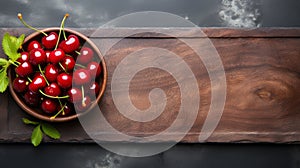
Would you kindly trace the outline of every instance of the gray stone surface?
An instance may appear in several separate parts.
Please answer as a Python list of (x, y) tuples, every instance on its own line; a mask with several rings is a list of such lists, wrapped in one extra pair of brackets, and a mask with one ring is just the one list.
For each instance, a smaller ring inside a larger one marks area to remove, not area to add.
[(37, 148), (35, 148), (29, 144), (0, 144), (0, 167), (25, 167), (62, 168), (68, 167), (77, 168), (135, 168), (161, 168), (165, 167), (176, 168), (213, 168), (228, 167), (233, 168), (237, 167), (250, 168), (264, 168), (268, 167), (277, 168), (299, 168), (300, 164), (300, 145), (252, 144), (179, 144), (165, 152), (154, 156), (141, 158), (133, 158), (116, 155), (107, 151), (95, 144), (42, 144)]

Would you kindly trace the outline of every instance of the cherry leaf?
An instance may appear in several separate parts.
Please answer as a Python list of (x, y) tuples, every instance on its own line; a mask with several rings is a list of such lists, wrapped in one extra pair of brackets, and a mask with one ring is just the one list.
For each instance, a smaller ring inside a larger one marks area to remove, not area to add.
[(46, 123), (43, 123), (41, 124), (43, 132), (48, 136), (54, 139), (59, 139), (61, 135), (60, 134), (58, 130), (51, 125)]
[(39, 145), (41, 143), (43, 136), (43, 135), (40, 125), (39, 125), (35, 127), (32, 133), (31, 138), (31, 142), (35, 147)]
[(32, 121), (26, 118), (22, 118), (23, 123), (26, 124), (38, 125), (39, 123), (40, 122)]
[(0, 72), (0, 92), (2, 93), (6, 90), (9, 83), (9, 78), (8, 80), (6, 69), (3, 70), (3, 68)]
[(23, 35), (19, 36), (19, 38), (17, 38), (16, 43), (16, 47), (19, 49), (23, 43), (25, 38), (25, 34), (21, 34)]
[(8, 62), (6, 59), (2, 58), (0, 58), (0, 66), (5, 66), (9, 63)]
[(2, 47), (4, 51), (4, 52), (12, 61), (16, 61), (20, 56), (20, 53), (18, 53), (18, 50), (22, 44), (24, 40), (25, 36), (22, 35), (18, 38), (17, 38), (14, 36), (9, 35), (9, 33), (5, 33), (2, 40)]

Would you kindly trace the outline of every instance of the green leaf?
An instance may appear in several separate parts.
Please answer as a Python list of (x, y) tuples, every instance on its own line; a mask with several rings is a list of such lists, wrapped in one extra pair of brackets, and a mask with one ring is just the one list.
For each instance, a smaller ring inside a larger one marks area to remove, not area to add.
[(18, 53), (18, 50), (21, 44), (19, 43), (23, 42), (23, 35), (20, 36), (22, 37), (17, 38), (8, 34), (9, 33), (5, 33), (2, 40), (2, 47), (4, 51), (4, 52), (12, 61), (16, 61), (20, 56), (20, 53)]
[(47, 123), (42, 123), (41, 126), (42, 124), (42, 129), (45, 134), (50, 137), (54, 139), (59, 139), (61, 135), (60, 134), (58, 130), (51, 125)]
[(17, 40), (17, 37), (13, 36), (9, 36), (11, 42), (15, 44)]
[(6, 59), (2, 58), (0, 58), (0, 66), (5, 66), (9, 63), (8, 62)]
[(7, 88), (9, 84), (9, 80), (7, 76), (7, 69), (10, 64), (6, 59), (0, 58), (0, 67), (1, 65), (0, 74), (0, 92), (3, 93)]
[(43, 137), (43, 133), (42, 133), (40, 125), (39, 125), (35, 127), (32, 133), (31, 138), (31, 142), (35, 147), (38, 146), (41, 142)]
[(3, 37), (2, 44), (3, 49), (6, 55), (11, 56), (9, 55), (14, 55), (16, 51), (15, 45), (13, 44), (14, 38), (9, 35), (9, 33), (5, 33)]
[(3, 69), (5, 70), (1, 69), (0, 74), (0, 92), (2, 93), (6, 90), (9, 83), (9, 80), (7, 76), (6, 68)]
[(32, 121), (26, 118), (22, 118), (23, 123), (26, 124), (38, 125), (39, 123), (40, 122)]
[(20, 48), (23, 43), (25, 38), (25, 34), (22, 34), (18, 39), (17, 37), (16, 44), (17, 48)]

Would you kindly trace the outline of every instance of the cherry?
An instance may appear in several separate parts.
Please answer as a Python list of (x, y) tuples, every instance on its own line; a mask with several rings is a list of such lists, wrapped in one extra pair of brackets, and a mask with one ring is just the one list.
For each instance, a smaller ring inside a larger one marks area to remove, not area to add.
[(51, 32), (48, 36), (44, 36), (42, 39), (42, 44), (45, 48), (49, 49), (54, 48), (57, 42), (58, 38), (58, 36), (56, 32)]
[(84, 111), (85, 110), (89, 107), (90, 107), (91, 103), (91, 101), (90, 97), (86, 96), (85, 96), (81, 102), (75, 103), (75, 106), (76, 110), (80, 111)]
[(89, 83), (91, 80), (90, 72), (88, 70), (84, 69), (77, 69), (79, 70), (75, 70), (75, 72), (73, 74), (74, 81), (75, 85), (83, 85)]
[(15, 91), (20, 93), (26, 91), (27, 89), (28, 81), (23, 78), (19, 77), (18, 77), (14, 79), (13, 83), (13, 87)]
[(29, 61), (29, 53), (27, 52), (23, 52), (22, 51), (21, 56), (16, 60), (21, 63)]
[(44, 76), (45, 74), (46, 79), (50, 82), (55, 82), (57, 79), (58, 74), (59, 76), (59, 71), (57, 67), (56, 66), (52, 64), (48, 64), (45, 69)]
[(89, 63), (86, 68), (87, 69), (90, 71), (91, 76), (95, 78), (99, 77), (99, 74), (100, 76), (102, 70), (100, 65), (96, 62), (92, 61), (94, 62)]
[(26, 77), (32, 74), (33, 73), (33, 69), (31, 64), (27, 62), (24, 62), (20, 64), (15, 70), (18, 75), (22, 77)]
[(38, 90), (44, 88), (46, 86), (46, 82), (44, 78), (42, 77), (44, 76), (36, 76), (29, 85), (29, 90), (33, 92), (38, 92)]
[(66, 53), (70, 53), (78, 49), (80, 45), (80, 42), (77, 36), (75, 35), (69, 35), (67, 39), (67, 40), (62, 41), (59, 45), (59, 49), (60, 48), (66, 52)]
[(40, 76), (43, 77), (41, 73), (42, 72), (37, 71), (39, 72), (35, 72), (35, 75), (34, 73), (33, 78), (38, 77), (36, 76)]
[(58, 96), (61, 94), (61, 90), (58, 84), (56, 83), (51, 83), (50, 85), (44, 88), (44, 93), (50, 96), (55, 96), (53, 97)]
[(46, 113), (51, 114), (53, 113), (57, 110), (58, 104), (54, 99), (46, 98), (42, 101), (41, 106), (42, 110)]
[(62, 59), (61, 64), (66, 71), (69, 72), (73, 70), (75, 65), (75, 59), (74, 61), (73, 57), (69, 56), (66, 56)]
[(51, 52), (49, 56), (49, 61), (54, 64), (56, 64), (62, 60), (65, 56), (65, 54), (63, 50), (59, 48), (60, 49), (57, 49)]
[(94, 54), (93, 50), (91, 48), (87, 47), (82, 47), (80, 51), (80, 55), (77, 58), (76, 62), (80, 63), (78, 64), (86, 65), (90, 62), (92, 61)]
[(64, 89), (67, 89), (71, 87), (72, 85), (72, 76), (68, 74), (63, 72), (64, 73), (59, 74), (57, 77), (57, 82), (60, 87)]
[(47, 57), (43, 49), (39, 48), (34, 48), (36, 49), (32, 49), (29, 54), (29, 61), (32, 65), (36, 66), (36, 65), (45, 63), (47, 61)]
[(67, 94), (69, 95), (69, 99), (68, 100), (72, 103), (78, 102), (82, 100), (82, 93), (80, 89), (74, 87), (72, 88), (69, 90), (68, 90)]
[(97, 82), (93, 82), (92, 84), (85, 88), (85, 89), (90, 96), (98, 95), (100, 90), (100, 87), (98, 83)]
[(38, 48), (42, 48), (41, 44), (37, 41), (35, 40), (34, 40), (30, 42), (27, 48), (28, 53), (29, 52), (34, 49)]
[(25, 93), (24, 98), (26, 103), (31, 106), (38, 106), (40, 99), (39, 95), (38, 94), (33, 92), (29, 90)]

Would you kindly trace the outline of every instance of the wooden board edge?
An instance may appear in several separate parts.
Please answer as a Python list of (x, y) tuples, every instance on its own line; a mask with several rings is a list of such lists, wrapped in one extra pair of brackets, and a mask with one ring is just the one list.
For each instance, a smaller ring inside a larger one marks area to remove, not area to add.
[[(170, 35), (174, 37), (180, 38), (201, 38), (205, 37), (214, 38), (255, 38), (259, 37), (266, 38), (295, 38), (300, 37), (300, 27), (287, 28), (285, 27), (275, 27), (253, 28), (237, 28), (215, 27), (211, 27), (191, 28), (159, 28), (155, 27), (155, 28), (98, 28), (69, 28), (78, 31), (84, 34), (89, 37), (98, 38), (121, 38), (128, 37), (128, 35), (133, 38), (170, 38)], [(4, 34), (4, 32), (9, 32), (15, 35), (19, 35), (23, 33), (28, 34), (32, 33), (33, 31), (26, 28), (0, 28), (0, 34)]]

